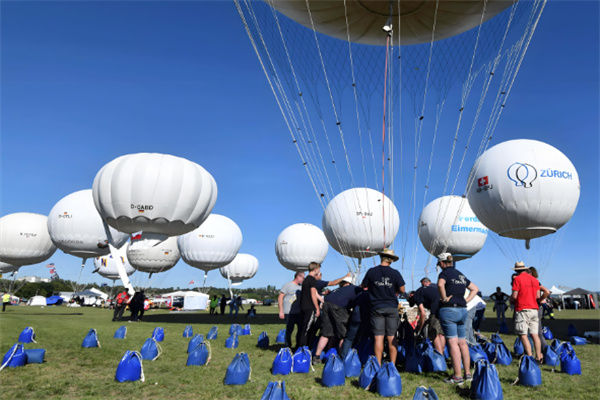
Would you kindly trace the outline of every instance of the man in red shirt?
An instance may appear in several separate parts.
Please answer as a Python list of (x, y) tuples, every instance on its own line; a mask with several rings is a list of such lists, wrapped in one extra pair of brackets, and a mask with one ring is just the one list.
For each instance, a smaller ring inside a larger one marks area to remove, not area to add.
[(527, 336), (530, 334), (533, 340), (536, 352), (536, 359), (541, 362), (543, 355), (542, 356), (541, 342), (538, 335), (539, 324), (538, 311), (539, 307), (538, 302), (547, 297), (547, 293), (543, 293), (540, 298), (540, 285), (538, 280), (530, 274), (529, 268), (525, 266), (523, 262), (516, 262), (514, 269), (518, 275), (513, 279), (512, 294), (509, 302), (515, 305), (515, 315), (514, 319), (515, 325), (515, 333), (520, 336), (526, 355), (532, 356), (532, 350)]

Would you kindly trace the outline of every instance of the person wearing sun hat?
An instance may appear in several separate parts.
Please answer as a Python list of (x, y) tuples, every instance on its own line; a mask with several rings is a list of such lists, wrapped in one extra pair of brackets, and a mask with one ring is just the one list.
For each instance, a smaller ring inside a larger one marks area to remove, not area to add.
[[(467, 305), (476, 295), (479, 289), (461, 272), (454, 268), (452, 255), (448, 253), (442, 253), (437, 256), (438, 260), (437, 266), (441, 267), (442, 271), (438, 277), (438, 288), (440, 299), (438, 315), (443, 332), (449, 347), (453, 372), (453, 376), (444, 380), (445, 383), (463, 385), (461, 362), (465, 370), (465, 380), (472, 381), (472, 376), (470, 372), (470, 357), (466, 337), (466, 326), (468, 314)], [(466, 289), (471, 291), (465, 299)]]
[(405, 292), (405, 282), (402, 276), (397, 270), (392, 268), (391, 264), (400, 258), (390, 249), (385, 249), (377, 254), (381, 257), (381, 262), (379, 266), (370, 268), (365, 275), (361, 285), (364, 288), (368, 289), (369, 298), (371, 306), (371, 328), (375, 339), (374, 350), (375, 355), (381, 365), (383, 353), (384, 341), (384, 336), (388, 340), (390, 361), (395, 364), (397, 355), (397, 347), (394, 342), (399, 323), (398, 303), (397, 294)]
[(509, 302), (515, 305), (515, 314), (514, 318), (515, 326), (515, 333), (519, 335), (524, 348), (525, 354), (529, 356), (533, 355), (532, 349), (527, 336), (530, 334), (533, 340), (536, 352), (536, 360), (541, 361), (543, 358), (541, 343), (538, 335), (539, 323), (538, 311), (539, 307), (538, 302), (547, 297), (546, 293), (540, 294), (540, 286), (539, 282), (535, 277), (531, 275), (529, 268), (523, 262), (517, 261), (513, 269), (518, 275), (513, 279), (512, 292)]

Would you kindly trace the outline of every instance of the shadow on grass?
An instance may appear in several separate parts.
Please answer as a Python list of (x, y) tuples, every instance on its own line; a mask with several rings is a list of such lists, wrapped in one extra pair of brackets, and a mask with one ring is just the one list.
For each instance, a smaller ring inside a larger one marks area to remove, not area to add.
[(84, 314), (82, 313), (28, 313), (25, 315), (34, 315), (53, 316), (59, 315), (64, 316), (79, 316)]
[(236, 318), (230, 318), (226, 315), (213, 315), (195, 312), (190, 313), (186, 312), (173, 312), (166, 314), (158, 314), (144, 313), (143, 320), (147, 322), (160, 323), (200, 324), (231, 324), (235, 323), (240, 325), (251, 324), (252, 326), (259, 325), (263, 325), (284, 324), (284, 321), (280, 319), (277, 314), (260, 314), (255, 318), (251, 319), (241, 315)]

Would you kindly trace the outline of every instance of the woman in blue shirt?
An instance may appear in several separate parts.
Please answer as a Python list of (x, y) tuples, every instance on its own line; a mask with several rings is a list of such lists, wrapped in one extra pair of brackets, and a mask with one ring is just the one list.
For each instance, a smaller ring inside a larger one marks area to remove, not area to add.
[[(443, 381), (447, 383), (461, 385), (465, 382), (462, 377), (461, 360), (465, 370), (465, 380), (472, 381), (472, 376), (470, 372), (470, 361), (469, 350), (466, 339), (466, 329), (467, 313), (466, 304), (473, 299), (479, 290), (477, 286), (470, 281), (459, 271), (454, 268), (452, 255), (448, 253), (438, 254), (438, 265), (443, 269), (438, 278), (438, 288), (440, 295), (440, 307), (438, 313), (441, 325), (449, 347), (454, 375)], [(470, 293), (465, 300), (464, 294), (468, 287)]]

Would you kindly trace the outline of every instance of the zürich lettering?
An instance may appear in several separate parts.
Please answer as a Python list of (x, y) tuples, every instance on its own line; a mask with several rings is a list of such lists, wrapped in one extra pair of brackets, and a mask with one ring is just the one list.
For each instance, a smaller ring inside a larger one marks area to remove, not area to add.
[(555, 170), (547, 169), (543, 169), (545, 170), (541, 170), (541, 177), (547, 177), (552, 178), (552, 177), (572, 180), (572, 174), (571, 172)]

